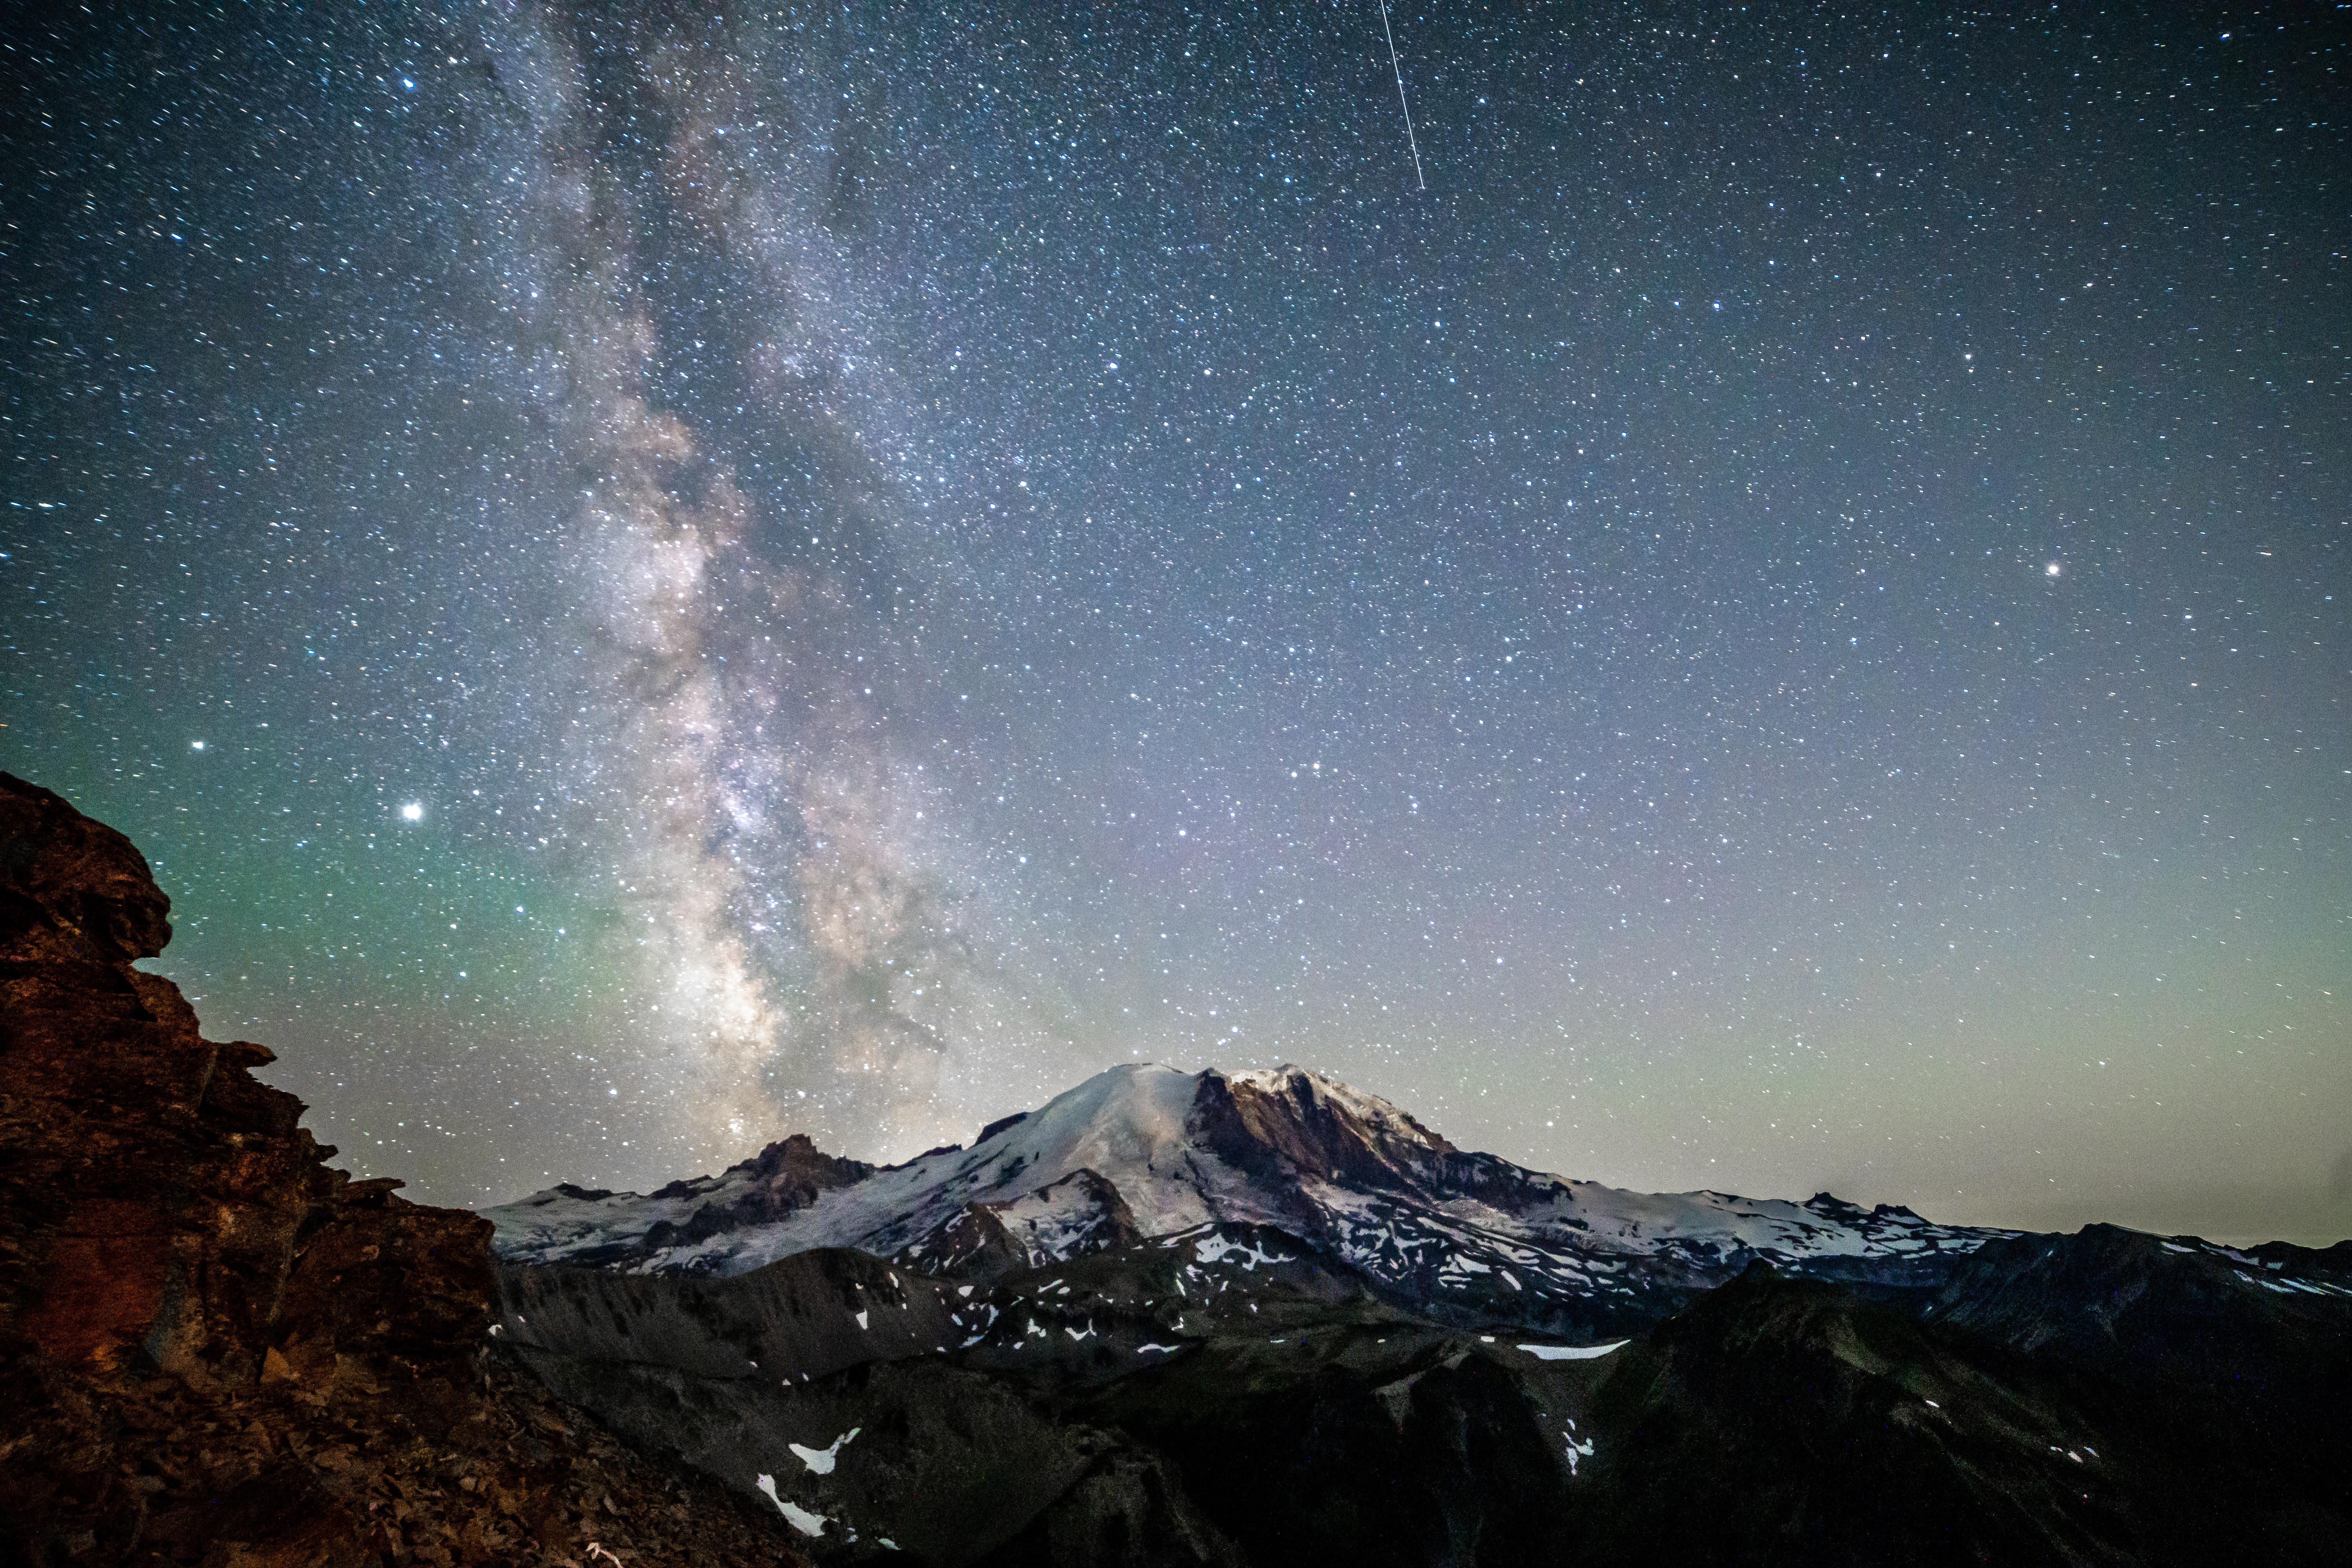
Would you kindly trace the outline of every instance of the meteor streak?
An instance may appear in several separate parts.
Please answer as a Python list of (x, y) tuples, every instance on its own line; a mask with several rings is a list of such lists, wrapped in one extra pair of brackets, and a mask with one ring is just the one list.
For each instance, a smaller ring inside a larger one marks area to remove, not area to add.
[(1426, 192), (1426, 185), (1405, 92), (1400, 60), (1395, 45), (1386, 0), (1381, 0), (1381, 14), (1399, 90), (1401, 107), (1402, 110), (1420, 190)]

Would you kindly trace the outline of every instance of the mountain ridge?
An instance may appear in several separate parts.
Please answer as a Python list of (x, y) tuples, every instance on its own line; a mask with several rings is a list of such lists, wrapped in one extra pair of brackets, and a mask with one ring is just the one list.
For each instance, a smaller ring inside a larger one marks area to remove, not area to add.
[[(1094, 1076), (1036, 1110), (991, 1122), (971, 1146), (950, 1146), (890, 1167), (835, 1159), (796, 1134), (717, 1175), (671, 1183), (646, 1195), (558, 1186), (487, 1211), (501, 1259), (669, 1272), (734, 1274), (813, 1247), (847, 1247), (922, 1266), (989, 1255), (999, 1268), (1033, 1265), (1213, 1223), (1271, 1225), (1295, 1235), (1421, 1303), (1523, 1320), (1526, 1300), (1612, 1300), (1653, 1314), (1730, 1278), (1756, 1258), (1896, 1284), (1929, 1284), (1956, 1258), (2012, 1231), (1937, 1225), (1897, 1205), (1865, 1208), (1824, 1193), (1799, 1202), (1716, 1193), (1641, 1194), (1522, 1168), (1491, 1154), (1464, 1151), (1390, 1102), (1297, 1066), (1234, 1072), (1127, 1063)], [(1073, 1181), (1079, 1185), (1053, 1202), (1043, 1194)]]

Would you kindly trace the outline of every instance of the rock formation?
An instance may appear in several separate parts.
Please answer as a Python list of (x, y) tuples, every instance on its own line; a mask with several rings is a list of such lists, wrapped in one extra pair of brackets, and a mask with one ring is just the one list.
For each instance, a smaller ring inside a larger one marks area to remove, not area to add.
[(781, 1519), (697, 1476), (642, 1458), (489, 1352), (489, 1224), (469, 1213), (417, 1206), (394, 1195), (395, 1180), (352, 1181), (299, 1124), (303, 1104), (250, 1075), (273, 1055), (254, 1043), (207, 1041), (176, 985), (133, 967), (170, 941), (169, 903), (132, 844), (51, 793), (0, 773), (0, 1562), (248, 1564), (425, 1563), (747, 1563), (800, 1562)]

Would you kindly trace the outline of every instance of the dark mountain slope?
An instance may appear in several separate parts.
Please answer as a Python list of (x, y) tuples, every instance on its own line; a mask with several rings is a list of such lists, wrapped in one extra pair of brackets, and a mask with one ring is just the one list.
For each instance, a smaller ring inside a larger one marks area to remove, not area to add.
[[(2189, 1237), (2167, 1238), (2096, 1224), (2073, 1235), (2021, 1237), (1996, 1241), (1960, 1265), (1927, 1312), (1933, 1320), (2068, 1365), (2136, 1381), (2152, 1379), (2211, 1386), (2275, 1411), (2320, 1405), (2342, 1413), (2352, 1396), (2352, 1338), (2346, 1335), (2352, 1259), (2279, 1244), (2245, 1251)], [(2230, 1334), (2218, 1341), (2213, 1328), (2226, 1321)]]
[[(2352, 1520), (2340, 1489), (2280, 1483), (2286, 1446), (2259, 1422), (2180, 1404), (2168, 1394), (1874, 1305), (1836, 1286), (1779, 1276), (1759, 1266), (1628, 1349), (1594, 1400), (1600, 1449), (1578, 1507), (1580, 1552), (1603, 1562), (2130, 1563), (2319, 1563), (2352, 1561)], [(2349, 1447), (2338, 1434), (2330, 1463), (2340, 1468)]]
[(1265, 1226), (1207, 1226), (1170, 1238), (967, 1285), (926, 1279), (854, 1251), (814, 1252), (723, 1279), (504, 1266), (501, 1339), (555, 1391), (636, 1442), (749, 1493), (768, 1485), (793, 1506), (820, 1555), (856, 1556), (885, 1540), (919, 1563), (1520, 1563), (1556, 1556), (1572, 1468), (1566, 1436), (1596, 1373), (1593, 1363), (1551, 1364), (1488, 1337), (1449, 1331), (1396, 1310), (1356, 1271)]
[(2259, 1455), (2240, 1508), (2263, 1496), (2272, 1510), (2297, 1511), (2296, 1498), (2341, 1496), (2352, 1444), (2352, 1262), (2342, 1246), (2323, 1253), (2277, 1243), (2243, 1250), (2189, 1237), (2163, 1238), (2101, 1224), (2069, 1236), (2037, 1236), (1996, 1242), (1965, 1264), (1938, 1294), (1927, 1318), (1948, 1331), (1996, 1342), (2042, 1369), (2096, 1377), (2126, 1397), (2162, 1407), (2165, 1426), (2187, 1440), (2193, 1435), (2242, 1465)]

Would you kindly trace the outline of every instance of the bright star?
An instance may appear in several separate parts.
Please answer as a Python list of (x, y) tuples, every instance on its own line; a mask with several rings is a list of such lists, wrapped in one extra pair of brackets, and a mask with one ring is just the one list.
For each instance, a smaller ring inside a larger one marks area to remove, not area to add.
[(2059, 577), (2062, 574), (2063, 567), (2061, 563), (2053, 561), (2045, 565), (2045, 575), (2052, 578)]
[(411, 802), (403, 805), (400, 809), (400, 815), (403, 820), (413, 822), (420, 820), (424, 813), (424, 808), (420, 803)]

